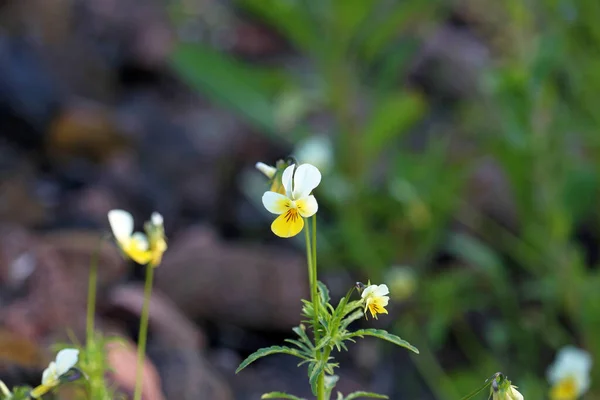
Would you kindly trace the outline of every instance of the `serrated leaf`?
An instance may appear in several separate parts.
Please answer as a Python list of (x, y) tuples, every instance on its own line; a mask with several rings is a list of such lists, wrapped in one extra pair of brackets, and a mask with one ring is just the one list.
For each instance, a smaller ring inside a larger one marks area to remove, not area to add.
[(356, 300), (346, 304), (343, 311), (343, 315), (345, 316), (347, 315), (356, 309), (360, 307), (362, 307), (362, 300)]
[(312, 356), (313, 351), (310, 348), (300, 341), (293, 339), (285, 339), (284, 341), (294, 345), (298, 347), (301, 351), (305, 353), (305, 355), (309, 356), (310, 355)]
[(307, 357), (298, 350), (285, 346), (270, 346), (272, 347), (264, 348), (260, 349), (253, 353), (244, 360), (240, 365), (235, 372), (236, 374), (243, 369), (253, 362), (260, 358), (270, 355), (275, 354), (288, 354), (306, 360), (310, 359)]
[(326, 285), (322, 282), (318, 280), (317, 284), (321, 298), (322, 303), (324, 304), (329, 303), (330, 299), (330, 294), (329, 290)]
[(363, 318), (364, 314), (363, 310), (361, 309), (360, 309), (351, 314), (344, 319), (341, 324), (341, 329), (339, 330), (345, 331), (349, 325), (353, 322), (362, 318)]
[(350, 333), (344, 337), (346, 338), (370, 336), (379, 338), (388, 341), (401, 347), (403, 347), (414, 352), (414, 353), (419, 354), (419, 350), (408, 342), (395, 335), (391, 334), (384, 330), (376, 329), (363, 329)]
[(264, 394), (260, 398), (262, 399), (279, 399), (298, 400), (304, 400), (306, 399), (302, 398), (289, 394), (282, 392), (272, 392)]
[(389, 397), (388, 396), (370, 392), (362, 391), (356, 391), (346, 396), (344, 400), (351, 400), (358, 399), (362, 397), (370, 398), (383, 399), (389, 399)]
[(317, 395), (317, 385), (320, 374), (324, 372), (327, 364), (327, 362), (323, 360), (320, 360), (315, 363), (311, 363), (309, 367), (309, 382), (311, 386), (312, 391), (314, 395)]
[(295, 327), (292, 330), (300, 337), (302, 342), (312, 349), (315, 347), (306, 333), (306, 329), (305, 329), (304, 325), (299, 325), (301, 326)]

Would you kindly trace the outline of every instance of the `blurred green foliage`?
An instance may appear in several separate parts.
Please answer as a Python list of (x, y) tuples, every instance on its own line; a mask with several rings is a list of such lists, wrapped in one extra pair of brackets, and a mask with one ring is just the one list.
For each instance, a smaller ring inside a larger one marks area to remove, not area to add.
[[(328, 246), (321, 265), (353, 267), (373, 281), (380, 281), (386, 269), (395, 264), (413, 265), (418, 278), (418, 289), (406, 306), (395, 328), (422, 351), (413, 362), (438, 399), (455, 399), (469, 392), (497, 370), (507, 373), (527, 398), (542, 399), (546, 392), (545, 371), (556, 349), (568, 343), (585, 347), (597, 361), (600, 357), (600, 275), (597, 264), (599, 156), (600, 52), (600, 3), (594, 0), (417, 1), (309, 0), (237, 0), (239, 10), (274, 29), (290, 43), (294, 53), (310, 61), (310, 88), (306, 77), (287, 68), (240, 60), (202, 43), (182, 43), (173, 56), (173, 67), (206, 97), (232, 109), (261, 132), (292, 144), (311, 133), (311, 116), (317, 113), (330, 116), (329, 134), (334, 140), (335, 165), (325, 176), (319, 199), (333, 216), (324, 228)], [(490, 52), (473, 93), (447, 104), (405, 82), (419, 49), (459, 10), (471, 16), (467, 23), (471, 37), (484, 43)], [(473, 177), (489, 162), (494, 177), (507, 184), (495, 190)], [(600, 369), (595, 369), (590, 399), (600, 395)], [(457, 346), (463, 356), (450, 359), (441, 356), (448, 347)], [(281, 105), (284, 98), (293, 99), (294, 107)], [(286, 130), (278, 123), (285, 111)], [(173, 2), (172, 9), (181, 11), (182, 3)]]

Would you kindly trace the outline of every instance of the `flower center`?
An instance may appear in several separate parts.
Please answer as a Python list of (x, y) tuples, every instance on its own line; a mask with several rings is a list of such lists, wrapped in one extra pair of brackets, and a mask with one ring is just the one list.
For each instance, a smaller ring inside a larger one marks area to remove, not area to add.
[(298, 211), (294, 202), (291, 202), (290, 207), (285, 213), (285, 221), (289, 223), (290, 222), (296, 222), (297, 219), (300, 218)]
[(560, 381), (551, 389), (550, 396), (552, 400), (575, 400), (578, 396), (577, 386), (575, 378), (572, 376), (570, 376)]

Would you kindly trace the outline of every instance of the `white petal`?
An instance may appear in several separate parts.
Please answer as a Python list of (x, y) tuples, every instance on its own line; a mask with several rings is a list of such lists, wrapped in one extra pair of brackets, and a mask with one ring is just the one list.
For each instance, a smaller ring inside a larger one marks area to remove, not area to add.
[(370, 285), (364, 289), (361, 295), (362, 298), (364, 299), (372, 295), (374, 291), (377, 286), (375, 285)]
[(381, 284), (374, 289), (374, 295), (379, 296), (385, 296), (389, 294), (389, 290), (386, 284)]
[(133, 218), (131, 214), (123, 210), (111, 210), (108, 214), (109, 223), (112, 230), (113, 234), (118, 241), (122, 241), (128, 239), (131, 235), (133, 231), (134, 223)]
[(288, 198), (292, 198), (292, 182), (294, 174), (295, 165), (293, 164), (292, 164), (285, 169), (282, 175), (282, 183), (286, 192), (286, 194)]
[(256, 168), (271, 180), (274, 177), (277, 170), (275, 167), (273, 167), (261, 162), (257, 162), (255, 165)]
[(131, 238), (136, 244), (136, 248), (140, 250), (144, 251), (148, 250), (149, 246), (149, 243), (147, 237), (143, 233), (139, 232), (135, 232), (131, 237)]
[(268, 211), (272, 213), (277, 215), (281, 214), (286, 211), (290, 207), (291, 201), (287, 197), (279, 193), (268, 191), (263, 194), (262, 200), (263, 204)]
[(57, 375), (60, 376), (66, 373), (70, 369), (75, 366), (78, 361), (79, 350), (75, 349), (63, 349), (57, 354), (56, 359), (56, 363)]
[(524, 400), (524, 396), (517, 390), (515, 386), (511, 386), (510, 390), (511, 398), (513, 400)]
[(58, 377), (56, 364), (53, 360), (43, 372), (42, 379), (42, 384), (46, 384), (50, 381), (54, 380)]
[(319, 170), (314, 166), (310, 164), (301, 164), (297, 169), (294, 174), (294, 180), (293, 199), (298, 199), (306, 197), (318, 186), (321, 180), (321, 174)]
[(318, 204), (314, 196), (310, 194), (310, 196), (300, 199), (295, 202), (297, 206), (299, 214), (303, 217), (306, 218), (313, 216), (318, 210)]
[(151, 216), (151, 221), (153, 225), (158, 226), (162, 226), (164, 221), (163, 222), (163, 218), (161, 214), (157, 212), (153, 212)]

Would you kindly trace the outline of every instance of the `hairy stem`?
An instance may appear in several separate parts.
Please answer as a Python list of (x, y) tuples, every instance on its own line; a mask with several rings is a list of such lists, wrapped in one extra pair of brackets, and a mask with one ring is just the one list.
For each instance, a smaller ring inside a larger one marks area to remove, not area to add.
[(97, 274), (99, 255), (103, 242), (104, 237), (101, 237), (97, 248), (93, 254), (90, 264), (88, 287), (87, 309), (86, 322), (86, 335), (88, 346), (93, 339), (94, 333), (94, 327), (95, 311), (97, 287)]
[(153, 266), (146, 266), (146, 277), (144, 293), (144, 301), (141, 316), (138, 343), (138, 356), (136, 374), (136, 380), (134, 396), (134, 400), (140, 400), (142, 395), (142, 391), (143, 375), (145, 352), (147, 337), (149, 310), (154, 270)]
[(311, 294), (311, 301), (313, 304), (313, 333), (315, 337), (315, 343), (317, 343), (319, 339), (318, 323), (319, 319), (319, 303), (318, 298), (316, 269), (314, 268), (313, 257), (313, 250), (311, 244), (310, 234), (308, 224), (306, 224), (305, 231), (306, 243), (307, 259), (308, 267), (309, 283)]

